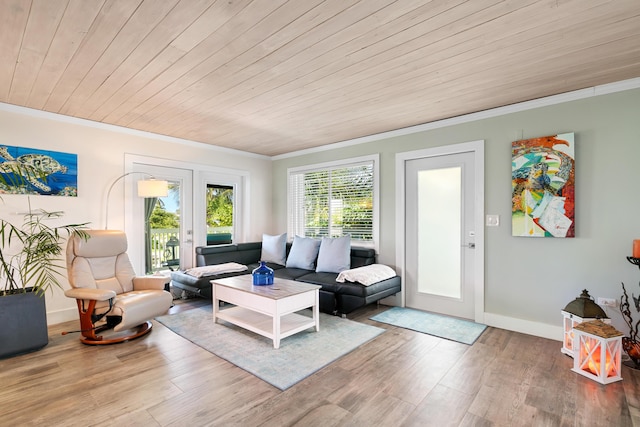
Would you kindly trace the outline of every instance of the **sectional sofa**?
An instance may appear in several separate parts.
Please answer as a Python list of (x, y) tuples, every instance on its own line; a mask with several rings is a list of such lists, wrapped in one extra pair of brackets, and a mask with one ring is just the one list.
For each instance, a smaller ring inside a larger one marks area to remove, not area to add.
[[(377, 264), (375, 250), (362, 247), (348, 247), (348, 262), (341, 272), (317, 271), (312, 266), (319, 266), (317, 256), (322, 256), (321, 252), (317, 254), (313, 262), (304, 268), (293, 262), (294, 255), (301, 253), (295, 249), (292, 257), (292, 247), (298, 243), (295, 239), (293, 243), (286, 243), (286, 259), (282, 259), (277, 262), (267, 259), (267, 265), (274, 270), (274, 277), (321, 285), (320, 296), (320, 311), (343, 316), (360, 307), (401, 292), (401, 279), (388, 267)], [(206, 274), (206, 268), (200, 271), (200, 278), (191, 271), (175, 271), (171, 273), (172, 285), (176, 288), (185, 290), (207, 299), (211, 299), (211, 279), (221, 278), (251, 273), (266, 256), (263, 250), (263, 242), (254, 242), (217, 246), (202, 246), (196, 248), (196, 272), (200, 267), (211, 266), (223, 267), (227, 265), (234, 267), (227, 270), (220, 268), (219, 274)], [(238, 271), (238, 264), (248, 268)], [(359, 281), (353, 278), (363, 278)], [(383, 270), (385, 274), (378, 274)]]

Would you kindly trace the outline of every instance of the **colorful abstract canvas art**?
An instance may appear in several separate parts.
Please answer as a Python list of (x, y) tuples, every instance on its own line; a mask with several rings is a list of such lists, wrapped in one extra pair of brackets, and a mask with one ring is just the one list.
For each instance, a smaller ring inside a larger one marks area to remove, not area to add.
[(13, 146), (0, 146), (0, 193), (11, 194), (55, 195), (77, 197), (77, 155), (68, 153)]
[(527, 237), (575, 237), (575, 157), (574, 132), (555, 135), (512, 142), (512, 235)]

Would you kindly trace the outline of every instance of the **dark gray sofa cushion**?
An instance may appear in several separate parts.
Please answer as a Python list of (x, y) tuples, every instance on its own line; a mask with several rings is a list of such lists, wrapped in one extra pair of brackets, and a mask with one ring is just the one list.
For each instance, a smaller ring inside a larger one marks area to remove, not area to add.
[(375, 257), (375, 249), (367, 248), (351, 247), (351, 264), (350, 268), (352, 269), (363, 266), (373, 264), (376, 262)]
[(344, 295), (351, 295), (365, 298), (369, 296), (378, 294), (391, 288), (397, 288), (399, 292), (401, 280), (399, 276), (397, 276), (375, 283), (369, 286), (364, 286), (358, 283), (351, 283), (349, 282), (341, 283), (342, 287), (340, 287), (339, 292)]
[(310, 272), (306, 270), (304, 275), (300, 276), (296, 280), (307, 283), (321, 285), (323, 290), (331, 292), (336, 292), (343, 283), (335, 282), (338, 275), (337, 273), (320, 272), (322, 273)]
[(201, 297), (209, 299), (212, 297), (211, 284), (210, 282), (214, 277), (219, 279), (236, 276), (240, 274), (247, 274), (247, 272), (239, 273), (230, 273), (220, 274), (213, 276), (205, 276), (198, 278), (187, 274), (181, 271), (173, 271), (171, 274), (171, 280), (173, 285), (181, 289), (192, 292)]
[(196, 266), (202, 266), (220, 264), (230, 262), (235, 262), (246, 265), (255, 264), (260, 260), (261, 254), (261, 242), (253, 242), (251, 243), (244, 243), (233, 245), (206, 246), (196, 247)]
[(400, 286), (400, 277), (398, 276), (378, 282), (369, 286), (365, 286), (359, 283), (346, 282), (342, 283), (336, 281), (338, 274), (334, 273), (309, 273), (297, 278), (296, 280), (308, 283), (321, 285), (323, 290), (341, 294), (365, 297), (376, 294), (393, 287)]
[(286, 279), (291, 280), (298, 280), (302, 276), (308, 274), (309, 270), (307, 270), (296, 268), (283, 268), (274, 270), (274, 276), (278, 278)]

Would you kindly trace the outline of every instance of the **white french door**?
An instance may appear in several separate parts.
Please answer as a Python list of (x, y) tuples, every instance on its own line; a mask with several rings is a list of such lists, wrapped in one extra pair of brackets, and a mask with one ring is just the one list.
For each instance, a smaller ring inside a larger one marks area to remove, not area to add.
[(140, 198), (132, 198), (132, 217), (131, 227), (127, 227), (128, 241), (144, 242), (144, 244), (135, 246), (135, 252), (129, 254), (137, 272), (153, 273), (160, 270), (177, 269), (184, 266), (193, 266), (193, 171), (184, 169), (137, 163), (133, 163), (133, 171), (151, 175), (157, 179), (167, 180), (169, 185), (169, 193), (167, 197), (161, 198), (156, 202), (170, 219), (165, 226), (147, 228), (146, 223), (150, 214), (148, 200)]
[[(159, 249), (163, 252), (151, 254), (157, 258), (151, 262), (157, 264), (159, 256), (161, 264), (167, 264), (165, 268), (189, 268), (194, 266), (195, 246), (207, 245), (207, 189), (211, 184), (233, 188), (233, 225), (224, 232), (231, 234), (233, 243), (247, 242), (248, 223), (250, 225), (249, 172), (223, 168), (208, 165), (142, 156), (131, 154), (125, 154), (125, 172), (141, 172), (169, 182), (170, 189), (168, 198), (163, 200), (165, 209), (171, 213), (179, 216), (178, 237), (170, 242), (164, 238), (157, 238), (152, 246), (153, 251)], [(144, 272), (149, 261), (147, 254), (150, 248), (145, 243), (145, 200), (134, 196), (135, 192), (134, 180), (131, 179), (130, 186), (125, 188), (125, 229), (129, 242), (129, 255), (137, 272)], [(160, 221), (154, 221), (155, 226)], [(211, 230), (216, 233), (221, 230)]]
[(482, 228), (483, 206), (478, 204), (482, 194), (482, 186), (476, 181), (481, 177), (476, 170), (481, 153), (468, 149), (468, 144), (461, 144), (459, 148), (435, 149), (403, 154), (400, 164), (402, 168), (404, 225), (403, 248), (403, 277), (405, 305), (412, 308), (464, 318), (481, 321), (484, 306), (483, 277), (483, 232)]

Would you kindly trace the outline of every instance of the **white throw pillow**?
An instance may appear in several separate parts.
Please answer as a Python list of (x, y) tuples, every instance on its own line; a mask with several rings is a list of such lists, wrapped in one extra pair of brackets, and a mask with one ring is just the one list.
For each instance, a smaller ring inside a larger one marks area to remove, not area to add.
[(350, 269), (350, 261), (351, 247), (350, 236), (348, 234), (338, 238), (331, 238), (323, 237), (321, 243), (318, 255), (316, 270), (316, 272), (321, 272), (340, 273), (341, 271)]
[(279, 235), (271, 235), (263, 234), (262, 243), (261, 261), (274, 263), (280, 265), (285, 265), (286, 261), (286, 244), (287, 234), (284, 233)]
[(286, 262), (286, 268), (298, 268), (308, 270), (314, 270), (315, 266), (315, 263), (320, 245), (320, 240), (317, 239), (295, 236)]

